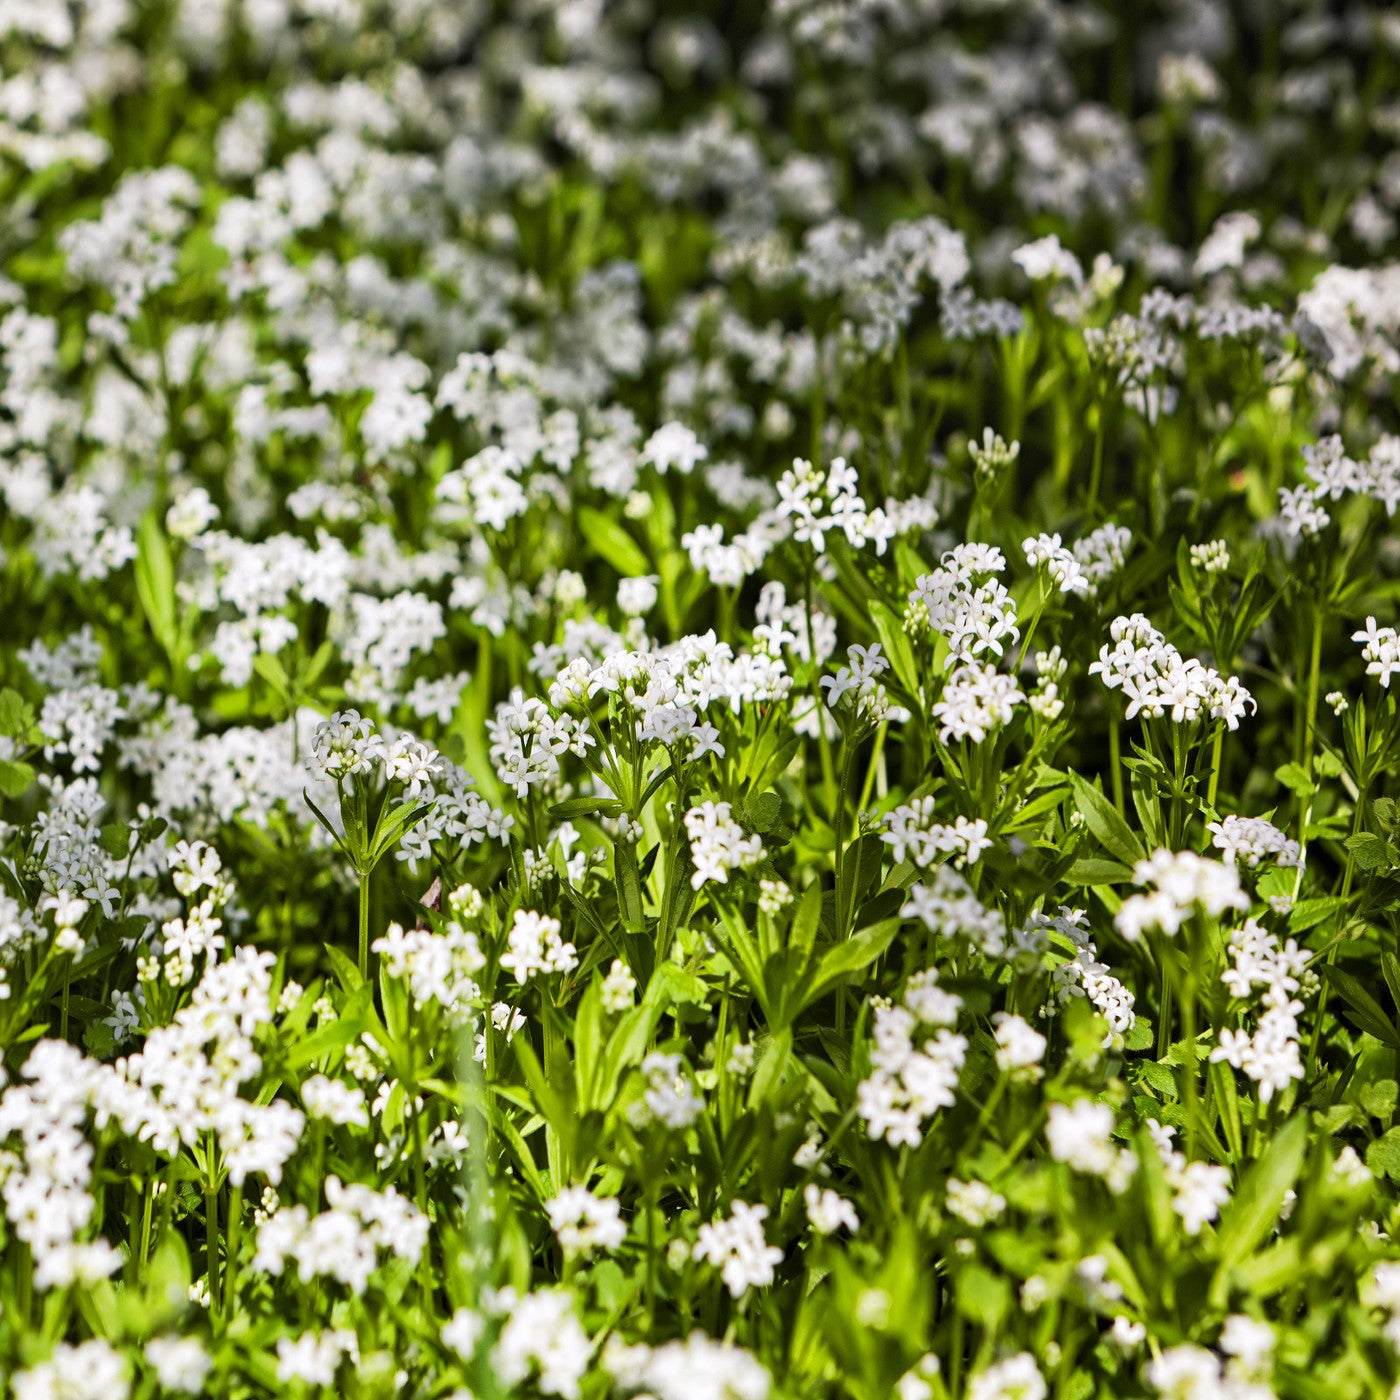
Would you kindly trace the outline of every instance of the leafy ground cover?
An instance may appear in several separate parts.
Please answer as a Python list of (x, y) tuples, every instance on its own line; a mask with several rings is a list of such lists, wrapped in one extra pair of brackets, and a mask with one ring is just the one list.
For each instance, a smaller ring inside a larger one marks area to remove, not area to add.
[(1399, 1395), (1400, 722), (1398, 385), (1399, 25), (1389, 7), (1038, 0), (619, 0), (3, 0), (0, 49), (0, 1374), (18, 1400), (142, 1400), (165, 1395), (710, 1400), (1250, 1400)]

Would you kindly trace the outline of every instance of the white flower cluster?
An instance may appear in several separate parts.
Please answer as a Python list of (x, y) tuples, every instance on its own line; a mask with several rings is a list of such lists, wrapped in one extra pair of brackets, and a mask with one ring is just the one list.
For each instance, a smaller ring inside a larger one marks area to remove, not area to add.
[[(165, 979), (171, 987), (184, 987), (194, 980), (196, 958), (213, 960), (226, 944), (220, 930), (224, 924), (215, 912), (228, 902), (233, 893), (231, 884), (221, 876), (221, 860), (217, 852), (202, 841), (189, 842), (181, 841), (170, 849), (167, 856), (175, 887), (190, 902), (186, 914), (166, 921), (161, 926), (160, 943), (152, 947)], [(155, 966), (148, 966), (146, 980), (155, 981)], [(193, 897), (202, 891), (208, 891), (197, 904)]]
[(1226, 862), (1232, 865), (1242, 862), (1253, 870), (1264, 860), (1272, 860), (1278, 867), (1297, 868), (1302, 864), (1302, 858), (1299, 843), (1286, 837), (1280, 829), (1264, 818), (1252, 818), (1230, 815), (1217, 822), (1208, 823), (1206, 829), (1212, 834), (1214, 847), (1223, 852)]
[(492, 840), (506, 846), (516, 818), (492, 806), (473, 790), (473, 779), (457, 764), (438, 758), (439, 771), (432, 784), (432, 805), (413, 828), (400, 837), (396, 856), (398, 860), (432, 863), (434, 843), (445, 843), (449, 851), (463, 849)]
[(573, 943), (562, 941), (560, 936), (562, 925), (558, 919), (529, 910), (517, 909), (514, 915), (507, 939), (507, 949), (499, 959), (502, 970), (510, 972), (523, 987), (533, 976), (570, 971), (579, 964)]
[(1290, 939), (1284, 944), (1252, 918), (1230, 934), (1231, 965), (1222, 972), (1221, 979), (1234, 1000), (1248, 1000), (1259, 988), (1258, 1001), (1263, 1009), (1252, 1036), (1247, 1030), (1221, 1030), (1219, 1045), (1211, 1051), (1211, 1061), (1223, 1061), (1245, 1072), (1259, 1087), (1260, 1101), (1266, 1104), (1293, 1081), (1303, 1079), (1304, 1069), (1300, 1053), (1298, 1019), (1304, 1004), (1295, 997), (1310, 956)]
[(821, 1187), (816, 1182), (809, 1182), (804, 1188), (803, 1199), (806, 1212), (813, 1229), (820, 1235), (831, 1235), (844, 1228), (853, 1234), (859, 1230), (860, 1222), (859, 1217), (852, 1203), (834, 1190)]
[(352, 1328), (309, 1329), (294, 1338), (284, 1337), (278, 1339), (276, 1377), (282, 1383), (297, 1382), (320, 1387), (331, 1386), (343, 1360), (357, 1361), (359, 1357), (358, 1336)]
[(731, 1343), (714, 1340), (699, 1330), (689, 1333), (684, 1340), (671, 1341), (653, 1349), (643, 1343), (627, 1345), (616, 1332), (608, 1339), (601, 1362), (618, 1387), (661, 1400), (767, 1400), (771, 1383), (768, 1371), (745, 1350)]
[(496, 1299), (509, 1313), (490, 1355), (491, 1364), (500, 1380), (509, 1390), (520, 1386), (534, 1371), (537, 1385), (542, 1394), (562, 1396), (564, 1400), (575, 1400), (594, 1349), (577, 1316), (571, 1294), (561, 1289), (544, 1289), (515, 1297), (509, 1289)]
[(940, 724), (939, 738), (944, 744), (965, 740), (979, 745), (994, 731), (1011, 723), (1016, 705), (1025, 703), (1027, 698), (1012, 675), (997, 672), (992, 666), (962, 665), (948, 676), (939, 701), (932, 706), (931, 715)]
[(732, 1203), (730, 1216), (701, 1226), (693, 1251), (693, 1257), (720, 1269), (723, 1281), (732, 1297), (739, 1298), (751, 1288), (768, 1286), (775, 1279), (775, 1267), (783, 1260), (783, 1251), (767, 1244), (763, 1224), (768, 1214), (767, 1206), (737, 1200)]
[(1217, 1164), (1189, 1160), (1171, 1145), (1176, 1130), (1149, 1118), (1146, 1125), (1160, 1158), (1167, 1185), (1173, 1192), (1172, 1205), (1187, 1235), (1196, 1237), (1206, 1224), (1217, 1219), (1221, 1210), (1230, 1200), (1230, 1175), (1228, 1169)]
[(568, 714), (555, 716), (544, 701), (516, 689), (509, 700), (497, 706), (494, 717), (486, 722), (490, 741), (489, 753), (498, 779), (521, 799), (534, 787), (550, 788), (557, 784), (560, 774), (559, 757), (569, 751), (582, 758), (596, 741), (584, 725)]
[(896, 806), (884, 819), (885, 830), (880, 838), (892, 848), (892, 859), (897, 863), (908, 860), (921, 869), (927, 869), (949, 857), (955, 866), (963, 868), (976, 863), (984, 850), (990, 849), (993, 843), (987, 836), (988, 824), (984, 818), (970, 819), (958, 814), (951, 825), (934, 821), (935, 799), (930, 795)]
[(127, 716), (120, 693), (93, 682), (55, 690), (44, 698), (38, 725), (46, 740), (43, 751), (46, 759), (67, 757), (75, 774), (100, 772), (102, 753), (112, 738), (118, 722)]
[(317, 1073), (302, 1083), (300, 1093), (309, 1119), (326, 1121), (338, 1125), (352, 1125), (364, 1128), (369, 1127), (369, 1118), (363, 1093), (340, 1080)]
[(1021, 1351), (980, 1371), (969, 1377), (965, 1400), (1046, 1400), (1049, 1390), (1032, 1354)]
[(1122, 904), (1113, 921), (1120, 935), (1134, 943), (1151, 929), (1174, 937), (1198, 908), (1215, 918), (1229, 910), (1248, 910), (1249, 902), (1235, 865), (1211, 860), (1191, 851), (1171, 852), (1162, 848), (1134, 865), (1134, 883), (1149, 887), (1149, 893), (1129, 896)]
[(1132, 543), (1132, 532), (1125, 527), (1110, 523), (1096, 529), (1069, 548), (1065, 546), (1059, 533), (1045, 533), (1025, 539), (1023, 546), (1027, 562), (1033, 568), (1043, 567), (1060, 592), (1095, 597), (1102, 584), (1108, 581), (1123, 565)]
[(113, 1071), (85, 1059), (77, 1049), (57, 1040), (42, 1040), (30, 1052), (22, 1071), (25, 1082), (8, 1088), (0, 1099), (0, 1142), (18, 1135), (21, 1151), (0, 1151), (0, 1196), (14, 1234), (27, 1245), (34, 1259), (34, 1284), (40, 1289), (92, 1282), (120, 1268), (121, 1256), (102, 1238), (81, 1244), (78, 1239), (91, 1223), (95, 1204), (90, 1189), (95, 1151), (83, 1132), (90, 1107), (106, 1118), (112, 1111), (116, 1086)]
[(432, 796), (432, 782), (443, 771), (438, 753), (405, 731), (389, 743), (378, 731), (372, 721), (353, 709), (337, 712), (316, 727), (309, 764), (316, 775), (338, 784), (346, 778), (365, 777), (403, 783), (407, 797)]
[(280, 1275), (290, 1259), (303, 1283), (316, 1278), (334, 1279), (359, 1296), (364, 1293), (384, 1254), (417, 1263), (428, 1237), (429, 1219), (390, 1185), (382, 1193), (360, 1184), (344, 1184), (334, 1175), (326, 1178), (325, 1193), (329, 1208), (312, 1217), (302, 1204), (279, 1208), (262, 1223), (257, 1233), (254, 1267), (270, 1275)]
[(1201, 719), (1221, 721), (1233, 732), (1243, 717), (1258, 706), (1236, 677), (1226, 677), (1194, 658), (1186, 658), (1141, 614), (1117, 617), (1109, 628), (1113, 646), (1101, 646), (1098, 660), (1089, 665), (1089, 674), (1098, 674), (1109, 689), (1121, 689), (1127, 703), (1125, 717), (1130, 720), (1140, 714), (1156, 719), (1168, 715), (1175, 724)]
[(996, 1046), (995, 1059), (998, 1069), (1011, 1079), (1026, 1082), (1036, 1082), (1041, 1078), (1043, 1060), (1048, 1047), (1048, 1040), (1022, 1017), (1008, 1012), (998, 1012), (992, 1017), (995, 1025), (994, 1040)]
[(600, 1198), (583, 1186), (567, 1187), (544, 1204), (550, 1224), (565, 1254), (581, 1256), (590, 1254), (597, 1250), (611, 1251), (620, 1246), (626, 1235), (626, 1226), (621, 1217), (620, 1207), (616, 1198)]
[(824, 469), (798, 457), (777, 483), (778, 502), (773, 512), (775, 521), (781, 523), (799, 543), (810, 544), (816, 554), (825, 553), (826, 535), (839, 530), (854, 549), (872, 545), (879, 556), (884, 554), (891, 539), (931, 523), (932, 510), (928, 503), (916, 500), (903, 503), (887, 501), (885, 507), (869, 507), (858, 493), (858, 477), (854, 468), (838, 455)]
[[(714, 725), (701, 719), (701, 714), (722, 703), (737, 717), (746, 706), (784, 699), (793, 685), (778, 649), (765, 634), (763, 647), (737, 652), (710, 632), (685, 636), (671, 646), (657, 650), (633, 651), (612, 645), (612, 637), (566, 636), (566, 647), (537, 655), (538, 665), (559, 662), (570, 650), (574, 653), (549, 689), (550, 703), (560, 710), (573, 706), (581, 708), (599, 694), (608, 695), (632, 722), (638, 743), (689, 743), (690, 757), (725, 753)], [(605, 643), (600, 657), (598, 642)]]
[(891, 704), (886, 688), (876, 678), (889, 670), (889, 662), (880, 653), (879, 643), (868, 647), (853, 645), (848, 648), (849, 666), (840, 667), (834, 675), (823, 676), (820, 682), (830, 708), (836, 709), (850, 693), (849, 707), (860, 722), (873, 725), (891, 719), (902, 721), (907, 720), (908, 712)]
[(1086, 926), (1088, 916), (1083, 910), (1062, 906), (1054, 916), (1035, 910), (1013, 936), (1018, 955), (1038, 965), (1051, 945), (1051, 934), (1057, 934), (1074, 950), (1069, 958), (1056, 964), (1052, 970), (1052, 984), (1056, 999), (1062, 1004), (1077, 995), (1085, 996), (1108, 1023), (1107, 1047), (1128, 1033), (1136, 1023), (1134, 994), (1099, 960), (1096, 946)]
[(130, 1362), (101, 1338), (92, 1338), (77, 1345), (59, 1341), (48, 1359), (13, 1373), (12, 1383), (15, 1400), (126, 1400), (131, 1392)]
[[(857, 1109), (871, 1139), (888, 1141), (891, 1146), (919, 1146), (925, 1121), (952, 1103), (968, 1047), (967, 1038), (951, 1029), (961, 1008), (960, 998), (938, 986), (937, 969), (929, 969), (910, 980), (900, 1004), (879, 1004), (875, 1006), (870, 1074), (857, 1088)], [(921, 1036), (921, 1027), (934, 1028), (934, 1034)]]
[(684, 1073), (682, 1057), (677, 1053), (654, 1051), (646, 1056), (640, 1067), (645, 1083), (638, 1116), (643, 1121), (652, 1121), (673, 1130), (683, 1129), (691, 1125), (705, 1109), (705, 1104), (689, 1076)]
[(928, 877), (909, 886), (908, 900), (900, 912), (902, 918), (916, 918), (931, 932), (941, 937), (964, 939), (988, 957), (999, 958), (1006, 952), (1007, 931), (1004, 915), (997, 909), (983, 905), (965, 878), (949, 865), (934, 865)]
[(1208, 574), (1222, 573), (1229, 569), (1230, 557), (1227, 540), (1215, 539), (1206, 542), (1191, 545), (1189, 555), (1192, 565)]
[(1187, 1342), (1165, 1349), (1145, 1364), (1143, 1378), (1162, 1400), (1272, 1400), (1276, 1393), (1269, 1380), (1274, 1364), (1275, 1335), (1270, 1324), (1239, 1313), (1227, 1318), (1217, 1345), (1225, 1360), (1216, 1352)]
[(1400, 669), (1400, 641), (1395, 628), (1378, 628), (1375, 617), (1367, 616), (1365, 628), (1352, 634), (1352, 640), (1363, 642), (1362, 657), (1367, 664), (1366, 673), (1379, 679), (1381, 686), (1388, 689), (1393, 674)]
[(938, 570), (918, 576), (907, 600), (905, 627), (913, 633), (928, 628), (945, 638), (949, 649), (945, 667), (974, 666), (985, 652), (1002, 658), (1006, 646), (1019, 640), (1015, 605), (1005, 586), (993, 576), (1006, 570), (1006, 561), (999, 548), (976, 542), (960, 544), (944, 553)]
[(1371, 1306), (1382, 1310), (1387, 1314), (1383, 1327), (1384, 1333), (1393, 1348), (1400, 1353), (1400, 1261), (1387, 1260), (1376, 1264), (1370, 1280), (1367, 1300)]
[(285, 1163), (295, 1150), (305, 1122), (302, 1112), (281, 1098), (261, 1104), (238, 1097), (238, 1085), (260, 1073), (262, 1061), (252, 1042), (257, 1030), (272, 1020), (270, 997), (274, 955), (244, 946), (225, 962), (207, 965), (188, 1002), (168, 1024), (151, 1030), (139, 1051), (113, 1066), (120, 1083), (111, 1113), (127, 1132), (149, 1140), (156, 1151), (166, 1156), (197, 1142), (201, 1133), (214, 1131), (230, 1180), (240, 1187), (253, 1172), (278, 1183)]
[(487, 962), (476, 935), (453, 919), (446, 921), (441, 933), (425, 927), (406, 930), (398, 922), (390, 922), (384, 935), (372, 942), (371, 949), (382, 958), (382, 966), (388, 976), (405, 980), (415, 1005), (421, 1008), (436, 1002), (450, 1017), (459, 1018), (468, 1014), (480, 998), (480, 989), (474, 979)]
[(1325, 502), (1338, 502), (1348, 495), (1360, 495), (1379, 502), (1391, 517), (1400, 505), (1400, 437), (1382, 433), (1365, 460), (1356, 460), (1346, 453), (1341, 437), (1334, 434), (1302, 449), (1308, 483), (1294, 488), (1280, 488), (1279, 524), (1285, 539), (1293, 543), (1320, 534), (1332, 520)]
[(945, 1204), (948, 1213), (974, 1228), (980, 1228), (1001, 1217), (1007, 1206), (1006, 1197), (979, 1180), (964, 1181), (957, 1178), (950, 1178), (947, 1183)]
[(1051, 1157), (1078, 1172), (1102, 1178), (1112, 1193), (1119, 1194), (1125, 1190), (1136, 1170), (1137, 1163), (1131, 1150), (1113, 1144), (1114, 1115), (1110, 1106), (1080, 1097), (1070, 1104), (1057, 1103), (1050, 1105), (1045, 1131)]
[(691, 876), (691, 886), (697, 890), (708, 881), (727, 883), (730, 873), (752, 867), (762, 861), (764, 854), (762, 839), (756, 834), (747, 835), (731, 815), (731, 805), (727, 802), (707, 801), (686, 811), (684, 819), (694, 870)]

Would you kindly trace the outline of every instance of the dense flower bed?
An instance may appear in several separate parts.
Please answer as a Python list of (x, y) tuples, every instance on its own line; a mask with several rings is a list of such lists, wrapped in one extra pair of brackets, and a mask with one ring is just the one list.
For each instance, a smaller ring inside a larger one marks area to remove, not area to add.
[(1400, 22), (1387, 6), (1057, 0), (161, 0), (0, 0), (0, 1380), (21, 1400), (144, 1400), (165, 1395), (710, 1400), (1253, 1400), (1399, 1396), (1400, 720), (1391, 684), (1400, 666), (1400, 261)]

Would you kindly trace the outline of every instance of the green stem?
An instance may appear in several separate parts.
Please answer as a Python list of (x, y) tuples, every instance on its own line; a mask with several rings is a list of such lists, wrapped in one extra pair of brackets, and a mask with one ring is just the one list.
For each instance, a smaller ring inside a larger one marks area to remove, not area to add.
[(361, 977), (368, 980), (369, 960), (370, 887), (371, 871), (361, 871), (359, 878), (358, 901), (358, 967)]
[(226, 1315), (232, 1316), (236, 1301), (236, 1258), (240, 1240), (243, 1199), (242, 1188), (236, 1186), (231, 1188), (227, 1227), (227, 1267), (225, 1273), (224, 1308)]
[(211, 1175), (205, 1186), (206, 1240), (206, 1257), (209, 1299), (211, 1313), (216, 1314), (220, 1309), (218, 1193), (211, 1169)]
[(1207, 796), (1207, 805), (1214, 811), (1217, 795), (1222, 753), (1224, 728), (1219, 728), (1216, 733), (1211, 750), (1211, 765)]
[(1122, 774), (1119, 720), (1114, 716), (1110, 723), (1108, 734), (1110, 761), (1110, 774), (1113, 802), (1120, 816), (1125, 815), (1124, 806), (1124, 791)]
[(1182, 1037), (1184, 1043), (1183, 1094), (1186, 1117), (1186, 1149), (1188, 1159), (1195, 1160), (1198, 1131), (1199, 1105), (1197, 1029), (1194, 966), (1196, 962), (1196, 939), (1188, 933), (1190, 966), (1185, 971), (1180, 990)]

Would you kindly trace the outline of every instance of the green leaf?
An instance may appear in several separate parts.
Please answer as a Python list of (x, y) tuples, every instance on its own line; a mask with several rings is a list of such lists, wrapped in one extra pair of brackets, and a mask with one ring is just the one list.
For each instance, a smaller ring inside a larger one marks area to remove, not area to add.
[(557, 823), (598, 815), (616, 816), (622, 812), (622, 804), (619, 800), (593, 797), (582, 797), (567, 800), (553, 805), (549, 810), (551, 821)]
[(1367, 1113), (1378, 1119), (1389, 1119), (1394, 1113), (1397, 1102), (1397, 1082), (1393, 1079), (1381, 1079), (1362, 1085), (1358, 1092), (1358, 1100)]
[(614, 842), (614, 867), (617, 890), (619, 910), (624, 927), (631, 932), (639, 932), (645, 925), (640, 872), (637, 861), (635, 847), (630, 839), (620, 838)]
[(642, 549), (621, 524), (611, 517), (591, 507), (582, 506), (577, 509), (576, 517), (584, 537), (596, 553), (624, 577), (636, 577), (650, 573), (648, 560)]
[(1394, 1182), (1400, 1183), (1400, 1127), (1393, 1127), (1367, 1147), (1365, 1154), (1366, 1164), (1375, 1176), (1387, 1176)]
[(291, 682), (284, 667), (278, 658), (270, 653), (260, 652), (254, 657), (253, 666), (255, 671), (273, 690), (280, 698), (289, 699), (291, 694)]
[(17, 691), (8, 687), (0, 690), (0, 737), (21, 739), (28, 734), (34, 723), (34, 713), (31, 707)]
[(0, 759), (0, 796), (13, 799), (22, 796), (29, 788), (35, 779), (35, 771), (29, 763), (7, 759)]
[(1274, 1227), (1286, 1196), (1300, 1173), (1308, 1146), (1308, 1114), (1302, 1111), (1289, 1120), (1275, 1135), (1262, 1156), (1253, 1164), (1240, 1182), (1231, 1201), (1222, 1214), (1217, 1232), (1217, 1253), (1224, 1268), (1252, 1253)]
[(743, 813), (748, 823), (754, 831), (761, 833), (769, 832), (780, 822), (782, 814), (782, 801), (778, 794), (769, 791), (750, 795), (744, 802)]
[(1357, 1026), (1393, 1048), (1400, 1049), (1400, 1034), (1375, 998), (1357, 978), (1335, 965), (1323, 964), (1321, 973), (1347, 1004), (1347, 1017)]
[(356, 962), (334, 945), (326, 944), (324, 949), (336, 978), (347, 992), (353, 993), (365, 984), (359, 972)]
[(832, 948), (823, 956), (818, 966), (816, 980), (805, 999), (805, 1004), (809, 1005), (837, 985), (868, 966), (888, 948), (900, 926), (900, 918), (891, 918), (865, 929)]
[(1369, 832), (1359, 832), (1347, 837), (1344, 843), (1358, 869), (1367, 871), (1391, 868), (1395, 864), (1394, 853), (1388, 842), (1379, 835)]
[(1065, 880), (1072, 884), (1088, 886), (1108, 886), (1131, 882), (1133, 873), (1130, 867), (1119, 862), (1090, 857), (1082, 857), (1075, 860), (1064, 875)]
[(286, 1059), (288, 1067), (298, 1069), (308, 1065), (322, 1056), (345, 1047), (357, 1039), (365, 1028), (363, 1018), (343, 1011), (337, 1019), (308, 1034), (299, 1037), (289, 1050)]
[(1218, 1061), (1209, 1064), (1209, 1073), (1220, 1122), (1222, 1135), (1234, 1159), (1243, 1159), (1244, 1151), (1242, 1122), (1239, 1110), (1238, 1094), (1233, 1071), (1226, 1063)]
[(102, 826), (99, 835), (99, 840), (103, 850), (115, 860), (125, 860), (130, 850), (132, 831), (123, 823), (113, 823)]
[(1144, 857), (1145, 853), (1140, 841), (1106, 796), (1077, 773), (1070, 773), (1070, 781), (1076, 809), (1083, 816), (1086, 827), (1104, 848), (1126, 865), (1131, 866)]
[(1380, 957), (1383, 975), (1391, 995), (1392, 1003), (1400, 1009), (1400, 959), (1389, 949), (1383, 947), (1380, 951)]
[(1012, 1304), (1009, 1280), (975, 1263), (961, 1270), (956, 1277), (954, 1291), (958, 1311), (964, 1316), (990, 1331), (998, 1326)]
[(166, 536), (157, 515), (151, 513), (144, 517), (138, 529), (135, 578), (138, 597), (153, 634), (169, 658), (175, 659), (179, 640), (174, 581), (174, 569)]
[(368, 862), (371, 867), (377, 865), (405, 834), (423, 818), (431, 808), (430, 802), (407, 801), (381, 815), (376, 825)]
[(1315, 786), (1305, 770), (1299, 764), (1291, 762), (1276, 768), (1274, 775), (1276, 780), (1300, 797), (1306, 798), (1315, 792)]
[(794, 915), (789, 938), (789, 947), (803, 955), (804, 961), (814, 945), (820, 918), (822, 902), (822, 893), (819, 881), (814, 880), (806, 889), (799, 900)]

